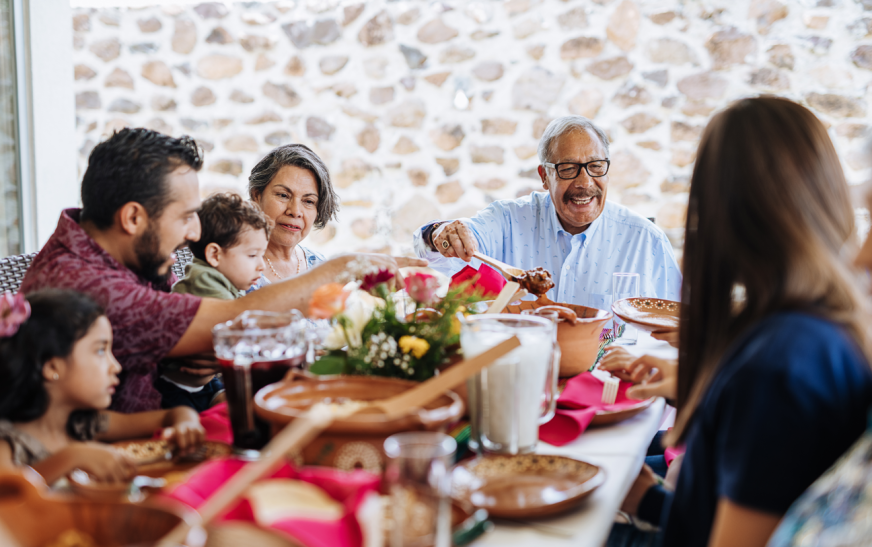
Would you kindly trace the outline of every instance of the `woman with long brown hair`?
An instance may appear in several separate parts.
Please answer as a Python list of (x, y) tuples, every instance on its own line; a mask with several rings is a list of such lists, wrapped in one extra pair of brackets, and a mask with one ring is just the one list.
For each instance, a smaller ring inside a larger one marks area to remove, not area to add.
[(703, 134), (691, 183), (685, 242), (677, 395), (678, 417), (669, 441), (686, 443), (687, 449), (677, 486), (665, 515), (664, 545), (763, 546), (789, 505), (862, 434), (871, 397), (869, 314), (851, 268), (854, 215), (840, 161), (822, 123), (808, 109), (785, 99), (765, 97), (742, 100), (714, 117)]

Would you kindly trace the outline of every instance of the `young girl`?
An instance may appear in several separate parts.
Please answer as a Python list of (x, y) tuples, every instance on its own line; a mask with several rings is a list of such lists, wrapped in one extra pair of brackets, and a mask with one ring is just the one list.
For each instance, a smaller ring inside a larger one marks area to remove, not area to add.
[(202, 442), (204, 435), (197, 413), (188, 407), (124, 415), (104, 410), (110, 405), (121, 368), (112, 353), (112, 328), (101, 307), (88, 297), (72, 291), (44, 290), (26, 296), (5, 294), (0, 299), (0, 395), (0, 467), (32, 466), (50, 485), (78, 467), (100, 481), (122, 481), (136, 472), (130, 460), (108, 445), (95, 442), (150, 437), (157, 429), (164, 428), (161, 436), (185, 454)]

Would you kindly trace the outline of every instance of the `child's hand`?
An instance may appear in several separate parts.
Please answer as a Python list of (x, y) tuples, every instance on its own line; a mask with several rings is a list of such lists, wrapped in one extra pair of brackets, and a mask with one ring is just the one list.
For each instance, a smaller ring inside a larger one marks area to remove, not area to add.
[(636, 358), (625, 349), (619, 346), (609, 346), (605, 348), (605, 353), (600, 362), (597, 368), (611, 373), (623, 381), (631, 381), (630, 377), (631, 367)]
[(662, 331), (652, 332), (651, 336), (655, 339), (666, 342), (673, 347), (678, 348), (678, 339), (679, 333), (676, 329), (675, 331)]
[(640, 400), (660, 396), (673, 400), (677, 399), (678, 364), (677, 360), (662, 359), (647, 355), (643, 355), (632, 364), (631, 379), (636, 385), (629, 388), (626, 393), (628, 398)]
[(72, 468), (79, 468), (86, 472), (98, 482), (122, 482), (128, 480), (135, 475), (136, 469), (135, 465), (131, 459), (110, 445), (97, 442), (75, 443), (64, 450), (70, 452), (72, 463)]
[(167, 426), (161, 434), (161, 438), (175, 445), (178, 449), (179, 455), (186, 455), (192, 452), (205, 440), (205, 431), (200, 423), (198, 414), (192, 409), (188, 407), (178, 407), (169, 411), (167, 418)]

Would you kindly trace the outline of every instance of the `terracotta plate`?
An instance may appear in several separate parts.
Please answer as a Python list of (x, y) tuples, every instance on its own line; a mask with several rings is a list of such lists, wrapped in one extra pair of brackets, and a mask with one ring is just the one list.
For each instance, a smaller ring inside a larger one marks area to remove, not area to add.
[(487, 456), (474, 459), (459, 465), (453, 471), (453, 494), (455, 498), (471, 503), (475, 507), (486, 509), (495, 518), (528, 518), (549, 515), (565, 511), (590, 494), (605, 482), (605, 472), (597, 466), (565, 456), (526, 454), (514, 456)]
[(679, 326), (680, 302), (651, 298), (626, 298), (612, 304), (612, 311), (621, 319), (632, 324), (638, 329), (650, 332), (661, 331), (676, 331)]
[(591, 426), (602, 426), (614, 424), (632, 418), (645, 410), (653, 404), (655, 398), (650, 398), (639, 402), (638, 404), (618, 410), (599, 410), (591, 421)]

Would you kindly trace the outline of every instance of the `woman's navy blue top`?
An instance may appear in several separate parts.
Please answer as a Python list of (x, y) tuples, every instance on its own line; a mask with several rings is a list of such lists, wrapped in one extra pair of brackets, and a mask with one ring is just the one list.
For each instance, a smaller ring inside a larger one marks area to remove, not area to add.
[(719, 499), (725, 498), (742, 507), (778, 515), (784, 514), (793, 502), (849, 448), (865, 430), (867, 410), (872, 402), (872, 371), (853, 338), (839, 325), (812, 315), (795, 312), (784, 312), (766, 318), (741, 337), (729, 351), (699, 406), (688, 431), (687, 447), (675, 493), (666, 502), (662, 522), (666, 522), (663, 540), (665, 546), (707, 546)]

